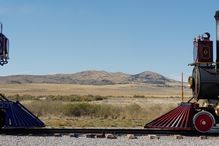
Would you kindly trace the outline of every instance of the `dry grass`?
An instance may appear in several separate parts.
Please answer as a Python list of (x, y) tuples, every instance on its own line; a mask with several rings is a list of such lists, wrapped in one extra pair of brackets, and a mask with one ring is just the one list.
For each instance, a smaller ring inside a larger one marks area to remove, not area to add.
[(39, 100), (27, 100), (21, 101), (25, 106), (36, 115), (40, 117), (45, 122), (47, 126), (62, 127), (62, 126), (81, 127), (133, 127), (144, 126), (144, 124), (157, 117), (165, 113), (176, 106), (179, 101), (177, 98), (136, 98), (123, 98), (117, 99), (114, 97), (99, 101), (83, 102), (51, 101), (43, 100), (45, 101)]
[[(180, 96), (181, 94), (181, 88), (177, 86), (163, 87), (158, 86), (154, 85), (142, 84), (128, 84), (106, 85), (85, 85), (65, 84), (0, 84), (0, 91), (5, 94), (8, 95), (13, 95), (17, 94), (24, 95), (31, 95), (35, 96), (44, 95), (85, 95), (92, 94), (90, 95), (111, 96), (118, 96), (131, 97), (135, 95), (149, 97), (153, 96), (156, 97), (161, 97)], [(190, 96), (191, 94), (191, 90), (187, 88), (185, 90), (185, 96)]]
[[(90, 127), (142, 127), (146, 123), (155, 118), (165, 113), (176, 106), (180, 101), (181, 88), (177, 86), (171, 86), (163, 87), (154, 85), (140, 84), (130, 84), (108, 85), (85, 85), (63, 84), (0, 84), (0, 91), (14, 100), (18, 99), (31, 111), (38, 116), (49, 126), (53, 126)], [(191, 91), (186, 87), (185, 92), (186, 97), (190, 96)]]
[(41, 119), (45, 122), (47, 126), (52, 127), (141, 127), (141, 128), (145, 125), (146, 121), (143, 119), (136, 120), (128, 119), (113, 119), (95, 118), (82, 118), (60, 117), (41, 117)]

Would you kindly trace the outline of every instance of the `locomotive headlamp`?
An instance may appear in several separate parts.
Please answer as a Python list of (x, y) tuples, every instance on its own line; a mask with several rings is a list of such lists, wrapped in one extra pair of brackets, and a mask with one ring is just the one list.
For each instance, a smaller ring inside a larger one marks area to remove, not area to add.
[(216, 32), (217, 46), (216, 44), (217, 50), (217, 55), (216, 62), (219, 63), (219, 11), (216, 11), (215, 17), (216, 21)]
[(190, 88), (193, 88), (194, 86), (194, 81), (192, 76), (189, 76), (188, 80), (188, 84)]

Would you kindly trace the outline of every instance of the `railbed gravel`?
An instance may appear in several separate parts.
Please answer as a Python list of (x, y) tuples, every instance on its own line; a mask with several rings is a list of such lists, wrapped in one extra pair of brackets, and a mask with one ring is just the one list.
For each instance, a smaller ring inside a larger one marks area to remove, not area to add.
[(60, 137), (52, 136), (12, 136), (0, 135), (0, 146), (218, 146), (219, 144), (219, 137), (209, 137), (206, 139), (202, 139), (199, 137), (183, 137), (183, 139), (177, 139), (176, 140), (174, 136), (160, 136), (160, 139), (149, 139), (148, 136), (137, 136), (137, 139), (129, 139), (125, 136), (120, 136), (119, 135), (117, 139), (95, 138), (86, 138), (85, 136), (81, 136), (77, 138), (66, 135)]

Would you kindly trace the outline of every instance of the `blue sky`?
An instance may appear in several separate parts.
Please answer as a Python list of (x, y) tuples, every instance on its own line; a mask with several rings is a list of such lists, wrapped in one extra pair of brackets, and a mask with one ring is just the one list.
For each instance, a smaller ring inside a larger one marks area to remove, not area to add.
[(171, 78), (178, 79), (182, 71), (187, 76), (191, 73), (192, 68), (187, 66), (192, 60), (192, 42), (194, 37), (207, 31), (211, 33), (213, 41), (215, 38), (215, 24), (214, 15), (216, 10), (219, 10), (219, 4), (217, 0), (205, 1), (207, 0), (121, 0), (39, 0), (35, 1), (23, 0), (0, 0), (0, 20), (4, 25), (4, 33), (10, 40), (10, 58), (9, 63), (1, 68), (0, 75), (25, 74), (44, 74), (67, 73), (73, 73), (86, 70), (103, 70), (113, 72), (123, 72), (133, 74), (148, 70), (160, 73)]

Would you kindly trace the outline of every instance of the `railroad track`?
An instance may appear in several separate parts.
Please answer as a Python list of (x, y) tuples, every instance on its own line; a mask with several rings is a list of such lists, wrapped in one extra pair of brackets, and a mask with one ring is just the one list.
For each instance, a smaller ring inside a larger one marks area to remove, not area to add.
[(108, 128), (4, 128), (0, 130), (0, 134), (3, 135), (30, 135), (37, 136), (42, 135), (46, 136), (58, 134), (63, 134), (61, 135), (70, 134), (116, 134), (120, 135), (125, 134), (146, 135), (148, 134), (161, 135), (176, 135), (195, 136), (199, 136), (203, 135), (208, 136), (219, 136), (219, 129), (213, 129), (208, 133), (201, 133), (194, 130), (169, 130), (149, 129), (128, 129)]

